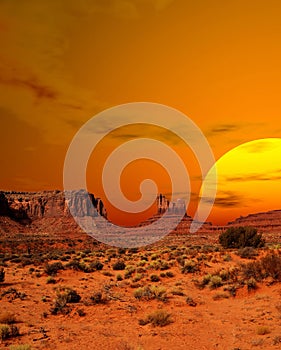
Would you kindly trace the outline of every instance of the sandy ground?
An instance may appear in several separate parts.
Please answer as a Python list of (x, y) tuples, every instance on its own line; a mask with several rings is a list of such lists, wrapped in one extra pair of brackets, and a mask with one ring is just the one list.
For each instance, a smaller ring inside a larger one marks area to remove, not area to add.
[[(22, 267), (20, 262), (6, 261), (6, 270), (5, 282), (0, 284), (0, 316), (8, 312), (14, 314), (20, 331), (20, 336), (2, 341), (0, 345), (1, 350), (15, 344), (29, 344), (32, 349), (109, 349), (129, 350), (208, 349), (276, 349), (281, 348), (281, 283), (265, 280), (257, 284), (257, 289), (248, 291), (248, 287), (240, 285), (234, 297), (225, 289), (229, 283), (225, 281), (221, 287), (212, 289), (208, 286), (200, 290), (195, 282), (202, 280), (204, 275), (238, 267), (241, 262), (250, 262), (240, 258), (233, 252), (210, 252), (205, 254), (199, 253), (184, 257), (199, 262), (200, 268), (196, 272), (183, 274), (179, 263), (174, 259), (169, 258), (170, 250), (163, 248), (147, 251), (143, 250), (129, 255), (115, 256), (112, 249), (101, 253), (72, 253), (70, 257), (87, 263), (97, 259), (104, 264), (102, 270), (89, 273), (67, 269), (60, 271), (54, 277), (56, 284), (47, 283), (48, 276), (44, 271), (45, 261), (37, 266), (30, 265)], [(50, 311), (57, 296), (56, 289), (62, 286), (66, 286), (76, 290), (81, 297), (79, 303), (68, 303), (69, 313), (52, 315)], [(164, 287), (167, 295), (166, 300), (137, 300), (134, 295), (137, 287), (158, 286)], [(148, 314), (161, 309), (166, 310), (171, 316), (171, 323), (162, 327), (150, 324), (140, 325), (138, 320), (145, 319)], [(155, 253), (158, 260), (166, 261), (171, 265), (168, 270), (162, 271), (153, 267)], [(101, 292), (107, 303), (94, 304), (90, 302), (90, 296), (97, 292)], [(112, 265), (120, 259), (124, 260), (128, 269), (120, 271), (113, 270)], [(142, 268), (141, 273), (135, 272), (128, 278), (124, 278), (124, 273), (133, 266), (137, 269)], [(160, 281), (152, 283), (150, 275), (160, 275)], [(186, 301), (187, 297), (193, 301), (195, 306), (191, 306)], [(172, 272), (172, 278), (164, 275), (167, 271)], [(117, 275), (121, 275), (124, 280), (117, 281)], [(142, 259), (146, 254), (148, 261)], [(11, 288), (15, 289), (18, 293), (13, 292)]]

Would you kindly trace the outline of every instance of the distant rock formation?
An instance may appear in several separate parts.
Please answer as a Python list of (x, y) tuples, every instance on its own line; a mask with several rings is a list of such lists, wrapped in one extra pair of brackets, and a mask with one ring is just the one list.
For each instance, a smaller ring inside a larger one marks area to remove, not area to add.
[(185, 212), (185, 202), (183, 199), (179, 199), (175, 202), (170, 202), (166, 197), (166, 196), (160, 193), (157, 197), (156, 201), (157, 209), (157, 214), (164, 214), (167, 210), (169, 214), (178, 214), (184, 212)]
[[(18, 192), (12, 191), (8, 192), (0, 191), (0, 234), (25, 233), (42, 233), (47, 234), (67, 233), (71, 232), (81, 233), (82, 229), (78, 225), (70, 214), (75, 212), (75, 216), (87, 219), (87, 216), (98, 216), (107, 217), (106, 209), (101, 199), (83, 190), (71, 192), (70, 196), (61, 191), (55, 191), (27, 192)], [(224, 226), (216, 226), (209, 222), (204, 222), (197, 234), (219, 233), (232, 226), (252, 226), (257, 228), (259, 232), (265, 233), (269, 236), (273, 234), (281, 236), (281, 210), (268, 211), (268, 212), (252, 214), (244, 217), (240, 217)], [(139, 226), (147, 226), (156, 221), (168, 210), (167, 220), (172, 219), (178, 208), (185, 204), (181, 201), (177, 202), (172, 207), (163, 194), (157, 197), (157, 214), (141, 223)], [(189, 233), (190, 226), (193, 220), (191, 217), (185, 214), (178, 226), (174, 229), (173, 233), (180, 234), (184, 234)]]
[(22, 224), (30, 224), (32, 221), (44, 218), (67, 218), (71, 217), (70, 211), (74, 212), (78, 216), (96, 215), (100, 214), (103, 218), (107, 216), (106, 210), (101, 199), (99, 198), (95, 198), (93, 194), (88, 193), (83, 190), (72, 192), (69, 200), (67, 200), (63, 191), (55, 190), (57, 191), (27, 192), (17, 192), (13, 191), (9, 192), (0, 192), (0, 216), (6, 216)]
[(242, 216), (238, 218), (233, 221), (228, 223), (226, 227), (233, 226), (252, 226), (257, 228), (259, 232), (266, 232), (270, 231), (270, 232), (274, 231), (277, 232), (277, 231), (281, 233), (281, 210), (272, 210), (272, 211), (250, 214), (247, 216)]

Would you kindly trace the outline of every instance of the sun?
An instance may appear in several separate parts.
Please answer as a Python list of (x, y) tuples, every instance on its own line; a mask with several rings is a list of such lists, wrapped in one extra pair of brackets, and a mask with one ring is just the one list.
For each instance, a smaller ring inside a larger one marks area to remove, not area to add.
[[(281, 208), (280, 197), (281, 199), (281, 138), (266, 138), (252, 141), (242, 144), (223, 155), (209, 172), (204, 181), (200, 193), (204, 193), (203, 189), (214, 186), (213, 179), (213, 175), (215, 168), (217, 173), (217, 193), (215, 202), (209, 218), (214, 224), (224, 224), (240, 216), (247, 215), (251, 213), (262, 212)], [(208, 201), (207, 195), (202, 201)]]

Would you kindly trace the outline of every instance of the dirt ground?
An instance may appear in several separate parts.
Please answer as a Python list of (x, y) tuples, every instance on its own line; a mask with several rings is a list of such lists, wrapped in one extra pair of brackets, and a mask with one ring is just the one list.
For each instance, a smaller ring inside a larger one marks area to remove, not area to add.
[[(116, 350), (223, 349), (231, 350), (264, 349), (281, 349), (281, 285), (279, 280), (270, 276), (254, 279), (246, 266), (272, 254), (281, 260), (281, 247), (267, 244), (267, 247), (250, 253), (248, 258), (241, 258), (235, 250), (224, 250), (217, 244), (206, 244), (205, 237), (197, 244), (184, 245), (182, 240), (176, 244), (165, 244), (141, 249), (121, 249), (95, 245), (88, 248), (51, 245), (52, 249), (40, 248), (40, 242), (35, 243), (31, 251), (24, 253), (15, 248), (1, 251), (0, 260), (5, 272), (5, 280), (0, 285), (0, 327), (8, 323), (17, 327), (20, 335), (0, 339), (0, 349), (10, 349), (12, 345), (26, 344), (26, 348), (17, 349), (93, 349)], [(81, 299), (70, 301), (66, 294), (73, 290)]]

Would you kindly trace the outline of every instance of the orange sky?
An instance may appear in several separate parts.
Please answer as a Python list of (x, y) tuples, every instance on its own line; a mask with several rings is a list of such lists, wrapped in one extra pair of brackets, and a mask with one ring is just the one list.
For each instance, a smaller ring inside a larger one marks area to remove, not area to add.
[[(72, 138), (81, 126), (95, 114), (109, 107), (128, 102), (145, 101), (165, 104), (180, 110), (191, 118), (205, 134), (217, 159), (235, 147), (245, 142), (262, 138), (281, 137), (281, 102), (280, 95), (281, 67), (281, 2), (277, 0), (196, 1), (182, 0), (111, 0), (104, 1), (86, 0), (39, 1), (35, 0), (1, 0), (0, 5), (0, 105), (1, 144), (0, 159), (0, 188), (18, 190), (62, 189), (62, 172), (65, 153)], [(89, 172), (92, 163), (101, 164), (107, 149), (114, 147), (113, 142), (91, 158)], [(193, 180), (192, 187), (194, 204), (190, 208), (191, 214), (195, 210), (200, 184)], [(125, 193), (133, 198), (138, 193), (131, 184), (126, 189), (126, 174), (124, 174)], [(241, 214), (255, 211), (255, 202), (246, 208), (240, 202)], [(177, 150), (189, 164), (190, 155), (179, 144)], [(98, 196), (103, 194), (98, 181), (89, 185)], [(197, 179), (197, 167), (191, 165), (193, 179)], [(162, 176), (158, 179), (160, 188), (165, 188), (166, 184)], [(226, 217), (215, 220), (225, 222), (233, 218), (229, 212)], [(266, 202), (264, 210), (269, 209)]]

